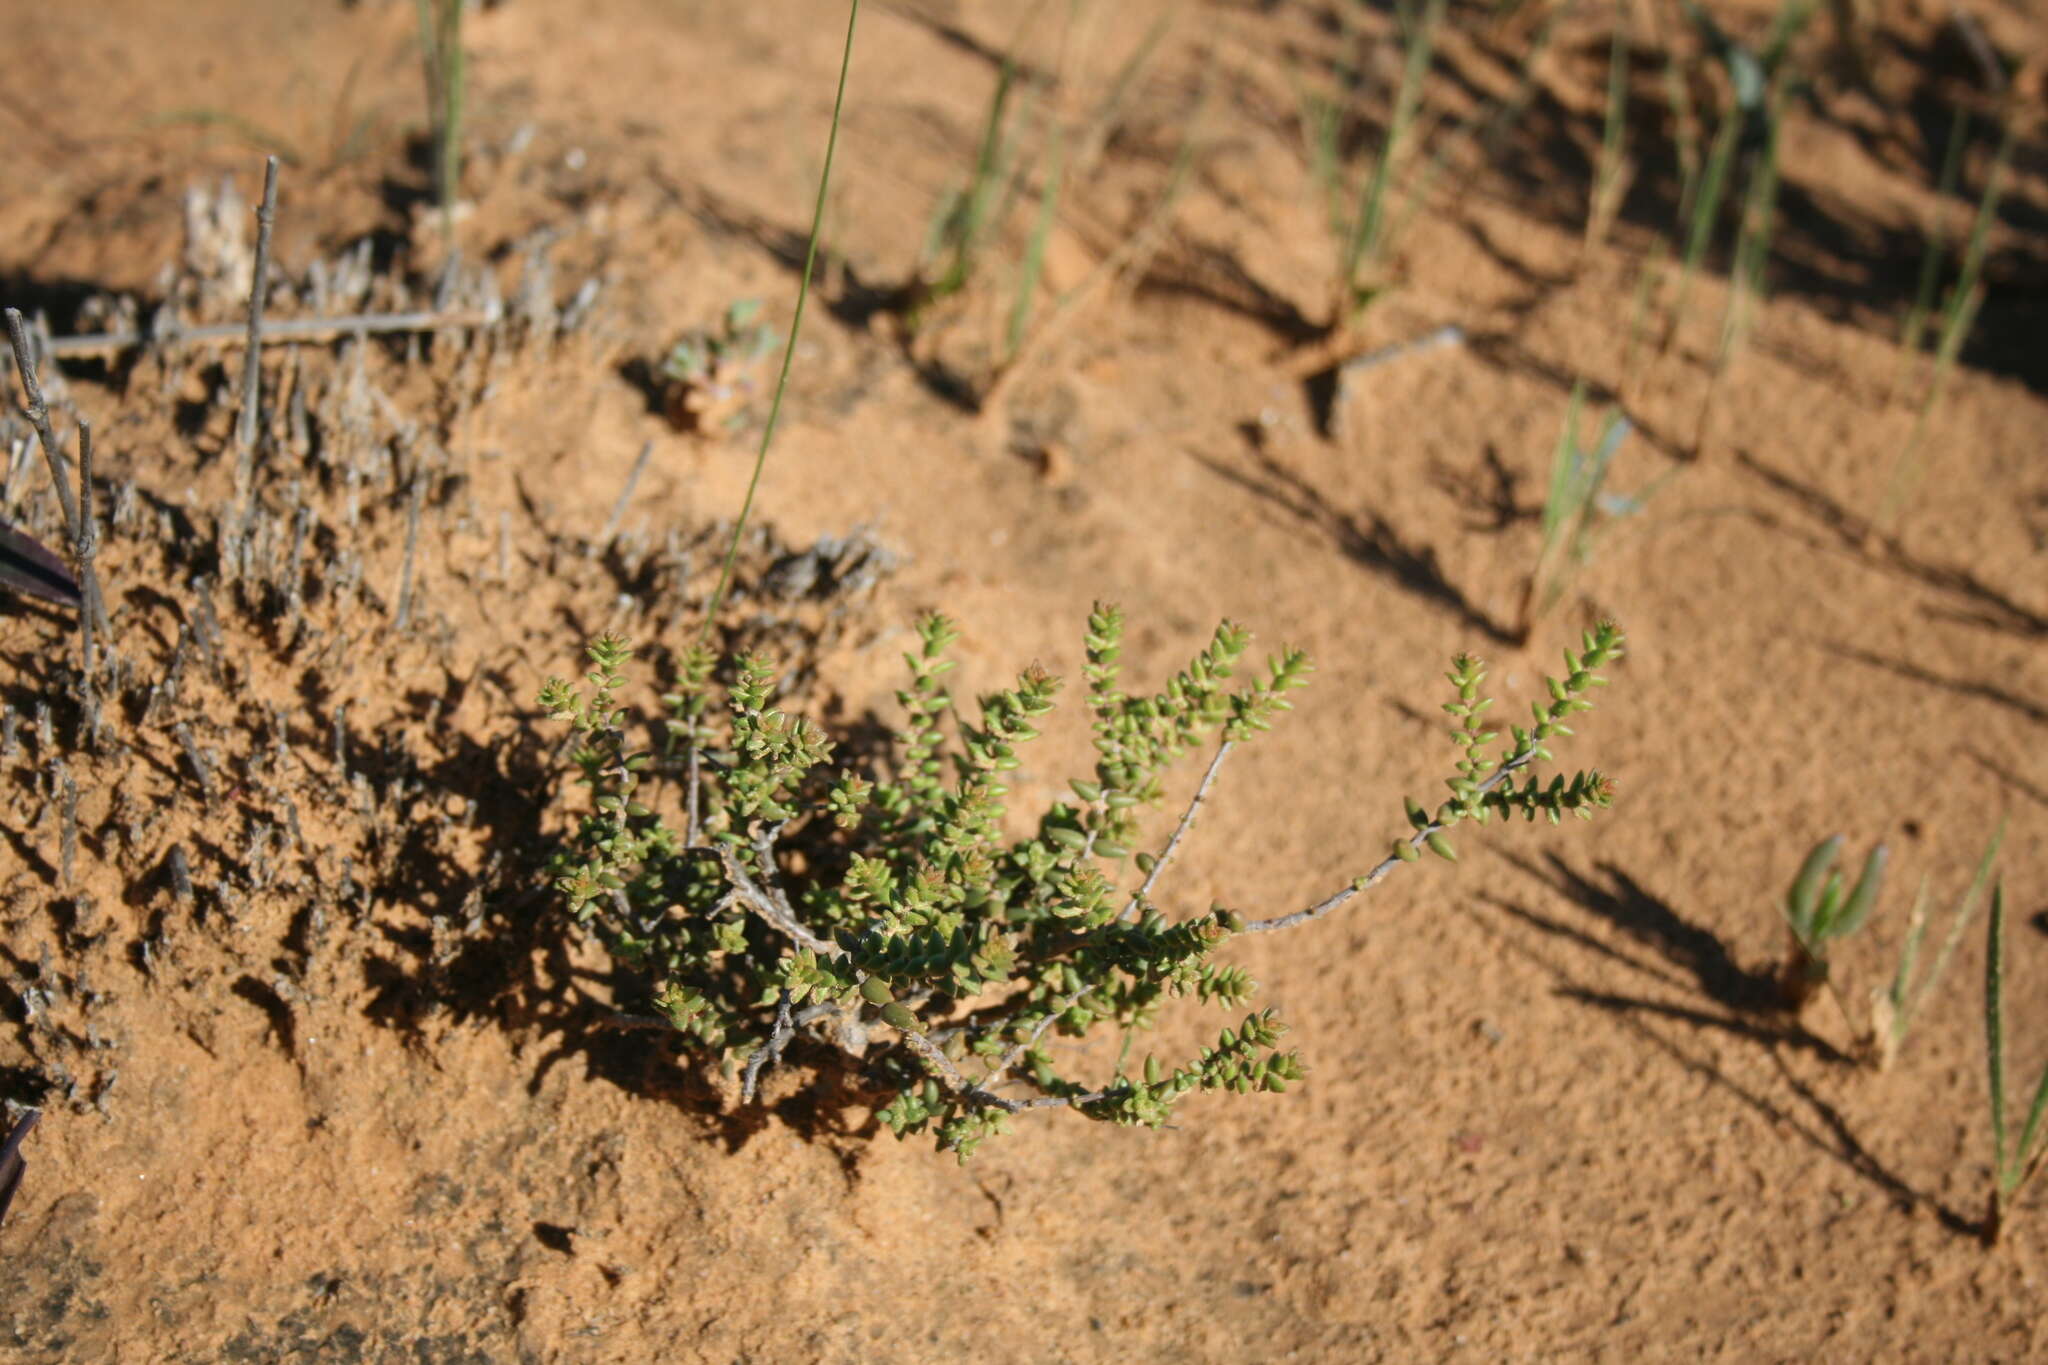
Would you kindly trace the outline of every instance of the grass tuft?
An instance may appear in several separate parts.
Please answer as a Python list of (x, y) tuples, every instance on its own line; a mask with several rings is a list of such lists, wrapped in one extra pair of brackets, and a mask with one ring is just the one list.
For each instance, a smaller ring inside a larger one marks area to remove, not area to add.
[(1887, 479), (1886, 493), (1876, 515), (1874, 526), (1886, 536), (1896, 531), (1900, 515), (1923, 476), (1923, 457), (1936, 414), (1961, 349), (1983, 300), (1982, 274), (1990, 227), (1995, 220), (2005, 186), (2005, 175), (2014, 144), (2015, 122), (2009, 117), (1992, 161), (1961, 262), (1959, 275), (1944, 309), (1932, 377), (1920, 404), (1910, 438), (1895, 458)]
[(1581, 444), (1580, 425), (1586, 388), (1582, 381), (1574, 386), (1562, 431), (1553, 452), (1550, 480), (1541, 518), (1541, 550), (1523, 589), (1517, 632), (1523, 644), (1530, 639), (1538, 622), (1555, 608), (1613, 525), (1639, 513), (1672, 474), (1662, 475), (1639, 494), (1625, 497), (1604, 492), (1613, 460), (1633, 426), (1618, 408), (1608, 410), (1601, 418), (1599, 435), (1590, 448)]
[(416, 0), (422, 58), (427, 92), (432, 146), (434, 191), (443, 219), (444, 231), (452, 234), (452, 209), (460, 197), (461, 149), (466, 90), (466, 68), (462, 42), (462, 24), (466, 0)]

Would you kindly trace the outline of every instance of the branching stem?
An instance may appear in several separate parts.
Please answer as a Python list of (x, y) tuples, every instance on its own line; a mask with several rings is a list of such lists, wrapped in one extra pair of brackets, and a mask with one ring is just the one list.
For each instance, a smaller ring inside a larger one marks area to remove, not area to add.
[(770, 1039), (750, 1057), (745, 1069), (742, 1094), (743, 1101), (751, 1103), (755, 1097), (759, 1075), (765, 1068), (779, 1063), (780, 1057), (794, 1033), (791, 992), (785, 987), (779, 992), (775, 1020)]
[(1139, 912), (1150, 896), (1157, 882), (1172, 860), (1205, 801), (1224, 762), (1234, 748), (1237, 741), (1225, 740), (1219, 746), (1197, 788), (1166, 846), (1138, 889), (1132, 896), (1119, 918), (1126, 919)]
[[(1320, 918), (1337, 909), (1359, 894), (1372, 888), (1404, 861), (1390, 854), (1367, 873), (1314, 905), (1286, 915), (1246, 923), (1245, 933), (1261, 933), (1288, 929)], [(1538, 750), (1533, 746), (1506, 761), (1478, 785), (1477, 794), (1483, 797), (1509, 778), (1513, 773), (1535, 761)], [(1407, 841), (1410, 847), (1420, 850), (1432, 835), (1449, 828), (1445, 823), (1433, 822), (1414, 831)]]
[(763, 857), (763, 879), (769, 883), (766, 888), (749, 873), (739, 855), (730, 845), (720, 844), (717, 853), (728, 880), (747, 904), (766, 922), (801, 947), (822, 955), (831, 955), (835, 950), (833, 945), (804, 927), (772, 879), (772, 844), (773, 830), (756, 839), (755, 848), (757, 853), (767, 850)]

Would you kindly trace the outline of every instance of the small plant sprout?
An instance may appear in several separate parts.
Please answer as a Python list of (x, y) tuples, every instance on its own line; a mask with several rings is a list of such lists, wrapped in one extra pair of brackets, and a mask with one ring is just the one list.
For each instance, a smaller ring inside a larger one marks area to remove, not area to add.
[(960, 292), (975, 275), (990, 231), (998, 224), (1020, 134), (1011, 110), (1018, 83), (1015, 64), (1005, 59), (998, 73), (977, 144), (975, 159), (964, 185), (957, 186), (944, 195), (929, 231), (912, 292), (912, 327), (926, 307)]
[[(1732, 98), (1723, 112), (1696, 182), (1689, 166), (1681, 210), (1688, 219), (1678, 294), (1664, 339), (1667, 349), (1686, 317), (1693, 280), (1713, 239), (1736, 163), (1750, 152), (1743, 206), (1743, 242), (1738, 242), (1737, 296), (1761, 277), (1763, 261), (1769, 246), (1772, 213), (1777, 192), (1776, 127), (1793, 73), (1785, 58), (1791, 45), (1815, 12), (1810, 0), (1783, 0), (1759, 52), (1729, 37), (1695, 0), (1680, 0), (1684, 13), (1699, 31), (1702, 43), (1725, 70)], [(1717, 369), (1725, 360), (1731, 337), (1740, 338), (1742, 313), (1737, 310), (1733, 333), (1725, 319)], [(1675, 115), (1686, 112), (1674, 104)]]
[(1936, 193), (1938, 208), (1928, 228), (1914, 300), (1901, 329), (1900, 381), (1911, 359), (1920, 352), (1936, 289), (1948, 249), (1946, 214), (1940, 211), (1955, 193), (1969, 126), (1968, 110), (1959, 107), (1953, 114), (1938, 177)]
[(1884, 845), (1876, 846), (1867, 857), (1855, 886), (1845, 894), (1844, 877), (1833, 866), (1845, 840), (1838, 835), (1820, 841), (1807, 856), (1787, 893), (1782, 909), (1791, 935), (1791, 950), (1781, 975), (1781, 989), (1788, 1010), (1802, 1011), (1821, 987), (1827, 986), (1847, 1021), (1851, 1018), (1832, 982), (1828, 957), (1829, 943), (1853, 934), (1866, 923), (1880, 894), (1888, 852)]
[(1626, 140), (1631, 28), (1629, 0), (1616, 0), (1615, 26), (1611, 38), (1606, 112), (1601, 147), (1589, 201), (1585, 241), (1588, 246), (1596, 246), (1605, 238), (1625, 198), (1635, 170), (1627, 157)]
[[(1435, 813), (1408, 799), (1409, 829), (1376, 864), (1308, 908), (1261, 919), (1223, 906), (1175, 912), (1161, 883), (1233, 749), (1267, 730), (1309, 678), (1308, 656), (1288, 648), (1247, 669), (1250, 633), (1227, 622), (1160, 691), (1130, 694), (1121, 686), (1122, 612), (1099, 603), (1088, 619), (1083, 676), (1094, 736), (1094, 769), (1022, 824), (1011, 819), (1011, 774), (1054, 711), (1060, 681), (1035, 665), (981, 699), (974, 719), (945, 685), (956, 628), (937, 614), (920, 622), (889, 759), (869, 768), (836, 765), (833, 742), (811, 722), (773, 707), (777, 678), (765, 658), (741, 657), (721, 672), (707, 649), (685, 654), (655, 747), (630, 745), (631, 712), (619, 700), (631, 648), (609, 635), (593, 642), (585, 686), (549, 679), (539, 705), (582, 739), (573, 762), (594, 799), (552, 861), (553, 880), (573, 913), (620, 959), (645, 972), (653, 1014), (740, 1078), (745, 1100), (800, 1035), (857, 1062), (883, 1123), (899, 1138), (928, 1131), (962, 1159), (1033, 1111), (1067, 1109), (1116, 1125), (1163, 1126), (1180, 1100), (1197, 1091), (1282, 1092), (1305, 1074), (1273, 1010), (1252, 1009), (1179, 1063), (1152, 1057), (1085, 1082), (1068, 1075), (1049, 1038), (1152, 1030), (1167, 999), (1184, 997), (1239, 1013), (1257, 992), (1249, 973), (1218, 958), (1235, 937), (1294, 928), (1332, 913), (1426, 851), (1456, 861), (1448, 833), (1463, 821), (1591, 815), (1612, 802), (1612, 784), (1596, 770), (1544, 778), (1533, 772), (1622, 651), (1623, 633), (1608, 624), (1588, 633), (1525, 727), (1494, 750), (1480, 663), (1460, 656), (1450, 674), (1460, 760)], [(1139, 815), (1165, 797), (1164, 773), (1199, 746), (1212, 749), (1207, 767), (1169, 837), (1149, 847)]]
[(1985, 1002), (1989, 1096), (1994, 1147), (1992, 1186), (1983, 1232), (1987, 1243), (1995, 1246), (2000, 1239), (2008, 1210), (2048, 1157), (2048, 1141), (2044, 1141), (2042, 1121), (2048, 1110), (2048, 1064), (2044, 1066), (2017, 1141), (2009, 1141), (2005, 1091), (2004, 962), (2004, 907), (2002, 883), (1993, 887), (1987, 938)]
[(2005, 175), (2014, 144), (2014, 125), (2011, 111), (1993, 158), (1954, 285), (1943, 310), (1932, 377), (1919, 406), (1910, 438), (1892, 462), (1884, 497), (1876, 516), (1876, 529), (1887, 534), (1893, 532), (1922, 475), (1922, 459), (1934, 418), (1962, 347), (1971, 330), (1984, 296), (1982, 276), (1990, 227), (1995, 220), (2005, 186)]
[(1765, 274), (1774, 229), (1779, 182), (1778, 159), (1784, 111), (1792, 90), (1788, 83), (1775, 85), (1765, 122), (1762, 146), (1755, 156), (1741, 207), (1732, 263), (1732, 278), (1715, 366), (1717, 376), (1725, 369), (1746, 336), (1765, 287)]
[(1924, 877), (1908, 917), (1908, 928), (1893, 981), (1888, 988), (1873, 989), (1870, 1053), (1879, 1069), (1888, 1068), (1895, 1059), (1923, 1003), (1939, 983), (1958, 944), (1982, 902), (2003, 838), (2005, 823), (2002, 819), (1979, 860), (1973, 879), (1952, 911), (1950, 924), (1924, 980), (1915, 983), (1919, 954), (1928, 924), (1928, 890)]
[(660, 366), (665, 414), (679, 429), (709, 433), (729, 430), (744, 422), (750, 404), (760, 388), (760, 369), (782, 343), (773, 326), (759, 320), (761, 306), (758, 300), (740, 300), (730, 305), (716, 330), (699, 330), (686, 334), (673, 345)]
[(1585, 385), (1574, 386), (1563, 430), (1553, 455), (1550, 483), (1541, 519), (1542, 545), (1523, 592), (1518, 631), (1521, 642), (1530, 640), (1537, 622), (1557, 605), (1612, 524), (1636, 514), (1658, 490), (1669, 473), (1635, 496), (1626, 497), (1602, 491), (1613, 460), (1632, 425), (1617, 408), (1603, 415), (1598, 440), (1589, 450), (1580, 444), (1579, 430)]
[(1396, 6), (1403, 34), (1401, 77), (1371, 170), (1354, 186), (1349, 184), (1342, 154), (1345, 113), (1341, 103), (1314, 96), (1304, 98), (1303, 126), (1306, 133), (1311, 174), (1323, 196), (1337, 250), (1336, 291), (1328, 330), (1335, 335), (1349, 329), (1388, 286), (1383, 265), (1395, 237), (1394, 186), (1408, 157), (1437, 34), (1443, 21), (1446, 0), (1421, 0), (1419, 11), (1413, 3)]
[(465, 60), (462, 45), (462, 23), (466, 0), (416, 0), (422, 59), (427, 91), (433, 156), (432, 171), (437, 205), (441, 211), (445, 231), (452, 231), (452, 211), (460, 195), (461, 142), (466, 90)]
[[(1075, 285), (1059, 290), (1047, 265), (1051, 247), (1077, 194), (1088, 189), (1126, 116), (1131, 95), (1180, 8), (1178, 1), (1163, 11), (1113, 74), (1100, 98), (1089, 100), (1067, 70), (1070, 57), (1090, 44), (1085, 30), (1097, 14), (1091, 6), (1077, 0), (1067, 8), (1067, 26), (1051, 70), (1038, 73), (1007, 56), (999, 68), (965, 177), (941, 197), (911, 276), (895, 297), (913, 354), (922, 365), (949, 372), (959, 401), (983, 413), (995, 413), (1020, 373), (1074, 320), (1081, 304), (1144, 265), (1176, 207), (1194, 149), (1193, 124), (1150, 211)], [(1047, 4), (1025, 5), (1012, 49), (1024, 43)], [(1197, 97), (1206, 96), (1206, 76)]]

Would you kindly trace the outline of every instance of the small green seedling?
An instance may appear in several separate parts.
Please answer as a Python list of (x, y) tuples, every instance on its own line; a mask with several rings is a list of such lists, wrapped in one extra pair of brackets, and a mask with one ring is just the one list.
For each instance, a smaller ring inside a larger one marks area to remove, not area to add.
[(730, 305), (717, 331), (701, 330), (689, 333), (675, 343), (661, 365), (664, 409), (670, 420), (681, 429), (708, 432), (727, 430), (745, 421), (747, 409), (759, 389), (759, 369), (782, 343), (774, 327), (758, 320), (761, 306), (757, 300), (742, 300)]
[(1960, 266), (1960, 274), (1944, 306), (1932, 378), (1921, 402), (1909, 440), (1893, 461), (1884, 498), (1876, 517), (1876, 529), (1888, 534), (1893, 532), (1922, 475), (1922, 458), (1934, 419), (1962, 346), (1973, 326), (1985, 292), (1981, 278), (1986, 257), (1989, 230), (1996, 217), (2005, 186), (2005, 175), (2014, 144), (2014, 125), (2009, 117), (1991, 166)]
[(1971, 884), (1953, 908), (1951, 924), (1923, 982), (1914, 983), (1920, 948), (1928, 923), (1928, 891), (1924, 878), (1909, 915), (1907, 935), (1890, 988), (1872, 991), (1872, 1024), (1869, 1042), (1870, 1055), (1879, 1069), (1887, 1069), (1895, 1059), (1922, 1004), (1939, 983), (1954, 952), (1980, 904), (2002, 842), (2005, 824), (2002, 819), (1981, 857)]
[(465, 0), (417, 0), (419, 30), (429, 109), (436, 202), (443, 214), (444, 230), (450, 230), (452, 209), (460, 195), (461, 142), (465, 100), (466, 76), (462, 40), (462, 24)]
[(1766, 271), (1775, 224), (1779, 179), (1778, 160), (1784, 113), (1792, 91), (1788, 83), (1775, 85), (1765, 125), (1764, 142), (1751, 167), (1741, 210), (1734, 251), (1731, 283), (1715, 365), (1717, 377), (1724, 370), (1747, 335), (1764, 292)]
[(1563, 431), (1554, 452), (1550, 483), (1542, 516), (1542, 549), (1523, 591), (1518, 636), (1526, 644), (1539, 620), (1555, 607), (1610, 526), (1639, 512), (1659, 489), (1668, 473), (1633, 497), (1602, 492), (1611, 464), (1632, 426), (1617, 408), (1604, 414), (1598, 440), (1589, 450), (1580, 444), (1579, 429), (1585, 385), (1574, 386)]
[(1618, 212), (1635, 172), (1627, 155), (1626, 138), (1631, 26), (1628, 0), (1616, 0), (1616, 22), (1611, 38), (1606, 113), (1601, 147), (1589, 201), (1585, 240), (1588, 247), (1598, 245), (1605, 237)]
[[(1882, 844), (1871, 850), (1853, 889), (1847, 889), (1842, 873), (1832, 869), (1845, 840), (1840, 834), (1821, 841), (1810, 852), (1790, 888), (1782, 908), (1791, 933), (1792, 950), (1780, 978), (1787, 1009), (1801, 1011), (1823, 985), (1833, 991), (1827, 945), (1857, 932), (1867, 921), (1880, 894), (1888, 852)], [(1841, 1007), (1845, 1020), (1850, 1017), (1845, 1006)]]
[(1013, 62), (1004, 60), (986, 112), (974, 162), (965, 185), (951, 189), (942, 200), (928, 235), (918, 272), (912, 316), (913, 327), (924, 309), (963, 290), (976, 272), (989, 233), (1000, 222), (1023, 119), (1012, 111), (1019, 80)]
[(1317, 97), (1304, 98), (1303, 126), (1307, 137), (1310, 169), (1325, 198), (1331, 229), (1337, 244), (1337, 294), (1329, 329), (1335, 333), (1353, 325), (1387, 287), (1383, 266), (1394, 240), (1393, 185), (1410, 148), (1437, 34), (1442, 24), (1446, 0), (1424, 0), (1419, 12), (1406, 5), (1400, 7), (1404, 29), (1402, 75), (1379, 149), (1369, 173), (1355, 187), (1348, 185), (1341, 152), (1344, 111), (1338, 103)]
[[(1677, 297), (1664, 339), (1668, 348), (1685, 319), (1693, 280), (1713, 239), (1733, 171), (1745, 147), (1760, 136), (1760, 155), (1749, 158), (1743, 232), (1750, 245), (1746, 252), (1738, 245), (1737, 279), (1739, 293), (1744, 275), (1759, 277), (1770, 238), (1770, 209), (1777, 195), (1776, 127), (1793, 74), (1784, 61), (1791, 45), (1815, 12), (1808, 0), (1783, 0), (1761, 49), (1755, 51), (1727, 35), (1695, 0), (1681, 0), (1682, 10), (1697, 29), (1705, 48), (1723, 66), (1734, 99), (1722, 114), (1697, 182), (1688, 168), (1686, 193), (1682, 197), (1682, 215), (1686, 218), (1685, 247)], [(1723, 323), (1722, 361), (1729, 343), (1729, 325)]]
[[(1906, 363), (1920, 352), (1942, 267), (1946, 261), (1948, 246), (1945, 216), (1937, 211), (1928, 229), (1914, 300), (1901, 330), (1901, 381)], [(1938, 205), (1946, 206), (1956, 190), (1969, 128), (1968, 110), (1959, 107), (1952, 116), (1950, 130), (1938, 176), (1936, 193)]]
[(1992, 1189), (1983, 1230), (1987, 1244), (1998, 1244), (2007, 1212), (2048, 1157), (2048, 1142), (2043, 1141), (2042, 1120), (2048, 1109), (2048, 1064), (2044, 1067), (2016, 1144), (2008, 1139), (2005, 1087), (2005, 1046), (2003, 1004), (2004, 972), (2004, 903), (2001, 883), (1993, 888), (1989, 918), (1985, 996), (1989, 1093), (1994, 1146)]

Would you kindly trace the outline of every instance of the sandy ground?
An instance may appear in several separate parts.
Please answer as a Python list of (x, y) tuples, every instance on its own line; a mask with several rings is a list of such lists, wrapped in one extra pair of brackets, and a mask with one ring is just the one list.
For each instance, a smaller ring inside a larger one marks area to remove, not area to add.
[[(2048, 1059), (2048, 474), (2048, 373), (2039, 344), (2048, 204), (2038, 103), (2025, 108), (1979, 316), (1897, 535), (1865, 535), (1927, 376), (1895, 345), (1931, 213), (1960, 233), (1991, 148), (1974, 144), (1964, 194), (1936, 204), (1941, 98), (1968, 78), (1934, 10), (1880, 5), (1879, 98), (1840, 80), (1788, 118), (1772, 298), (1718, 383), (1711, 363), (1729, 285), (1716, 259), (1668, 348), (1669, 271), (1635, 352), (1630, 302), (1678, 192), (1650, 46), (1636, 63), (1642, 165), (1603, 246), (1582, 240), (1605, 81), (1606, 31), (1565, 26), (1496, 161), (1453, 167), (1403, 235), (1355, 352), (1459, 327), (1463, 340), (1358, 372), (1331, 411), (1304, 378), (1334, 249), (1302, 154), (1293, 81), (1337, 53), (1329, 5), (1188, 0), (1048, 242), (1048, 298), (1146, 226), (1185, 130), (1198, 130), (1193, 176), (1138, 278), (1098, 298), (983, 415), (950, 397), (1007, 297), (1026, 212), (983, 288), (910, 353), (863, 300), (908, 276), (937, 199), (968, 165), (1003, 51), (1099, 91), (1166, 6), (1114, 3), (1061, 57), (1057, 14), (1020, 42), (1010, 5), (873, 3), (858, 38), (823, 276), (743, 572), (742, 629), (800, 671), (798, 697), (833, 727), (894, 720), (895, 660), (920, 609), (960, 620), (963, 695), (1036, 661), (1074, 678), (1090, 601), (1124, 605), (1135, 677), (1177, 668), (1223, 616), (1312, 651), (1319, 671), (1286, 723), (1236, 758), (1167, 891), (1178, 911), (1297, 909), (1365, 870), (1454, 760), (1438, 710), (1447, 658), (1475, 651), (1514, 710), (1586, 622), (1619, 619), (1631, 651), (1562, 760), (1615, 774), (1622, 798), (1594, 824), (1467, 834), (1461, 863), (1410, 867), (1337, 917), (1233, 950), (1291, 1025), (1311, 1074), (1285, 1096), (1191, 1100), (1156, 1134), (1046, 1114), (965, 1165), (877, 1130), (865, 1097), (815, 1055), (772, 1074), (760, 1107), (653, 1036), (603, 1026), (634, 989), (537, 889), (534, 854), (561, 827), (559, 742), (532, 698), (598, 628), (680, 644), (748, 477), (752, 436), (679, 433), (645, 388), (648, 359), (743, 296), (786, 328), (843, 32), (835, 3), (505, 2), (471, 20), (473, 140), (457, 276), (488, 272), (518, 318), (484, 335), (267, 355), (272, 393), (304, 389), (308, 443), (280, 396), (240, 573), (217, 548), (235, 496), (235, 346), (67, 364), (56, 407), (94, 423), (111, 522), (104, 566), (129, 681), (98, 753), (76, 743), (70, 612), (0, 603), (0, 692), (19, 729), (0, 766), (0, 1097), (46, 1110), (0, 1242), (0, 1352), (19, 1360), (2027, 1360), (2048, 1355), (2039, 1190), (1994, 1253), (1978, 1237), (1990, 1162), (1975, 933), (1891, 1071), (1854, 1065), (1852, 1029), (1825, 999), (1798, 1020), (1771, 1009), (1783, 886), (1818, 837), (1891, 845), (1891, 891), (1836, 967), (1852, 1012), (1889, 976), (1918, 879), (1953, 899), (2003, 815), (2015, 1073)], [(449, 253), (428, 213), (410, 5), (2, 6), (24, 80), (0, 99), (0, 294), (66, 333), (102, 329), (102, 292), (233, 320), (236, 256), (188, 246), (186, 192), (234, 175), (244, 224), (265, 149), (288, 152), (273, 258), (307, 314), (310, 267), (372, 242), (365, 308), (425, 302)], [(1514, 630), (1554, 441), (1576, 378), (1636, 419), (1613, 476), (1625, 491), (1671, 475), (1645, 515), (1615, 533), (1525, 647)], [(1514, 83), (1513, 37), (1458, 9), (1427, 107), (1459, 118)], [(778, 594), (769, 567), (857, 527), (898, 561), (851, 584)], [(1069, 713), (1016, 785), (1046, 800), (1086, 764), (1085, 724)], [(1979, 7), (2005, 51), (2040, 50), (2048, 30), (2015, 4)], [(276, 597), (297, 508), (310, 509), (303, 610)], [(5, 514), (55, 536), (39, 462)], [(1216, 1024), (1191, 1002), (1169, 1016), (1162, 1047), (1190, 1047)], [(598, 302), (563, 326), (546, 313), (594, 279)]]

